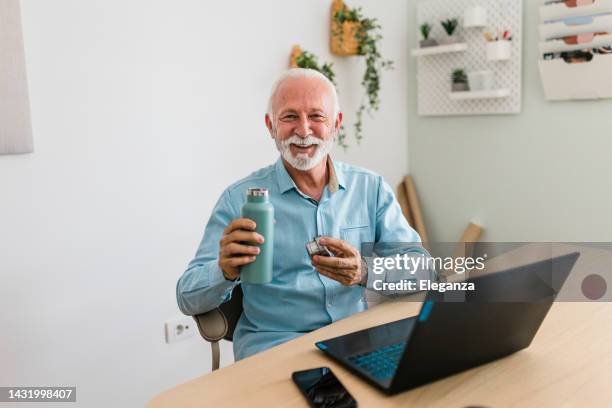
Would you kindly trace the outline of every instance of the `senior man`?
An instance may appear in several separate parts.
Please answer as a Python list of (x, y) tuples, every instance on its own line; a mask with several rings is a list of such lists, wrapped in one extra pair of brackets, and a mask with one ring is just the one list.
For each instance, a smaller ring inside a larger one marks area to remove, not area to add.
[[(342, 121), (335, 87), (325, 76), (314, 70), (296, 68), (286, 71), (274, 84), (270, 97), (265, 123), (280, 153), (278, 161), (229, 186), (222, 194), (213, 211), (196, 254), (177, 284), (178, 305), (184, 314), (193, 315), (211, 310), (230, 298), (232, 289), (240, 283), (240, 267), (255, 260), (260, 249), (244, 242), (263, 242), (263, 237), (255, 232), (255, 222), (239, 217), (248, 187), (267, 188), (275, 211), (273, 278), (269, 284), (242, 284), (244, 309), (234, 333), (234, 352), (236, 361), (363, 310), (367, 307), (363, 291), (374, 278), (360, 254), (361, 242), (387, 242), (408, 244), (408, 251), (422, 256), (428, 253), (419, 245), (420, 237), (407, 223), (391, 190), (381, 177), (368, 170), (331, 160), (329, 155)], [(308, 256), (304, 245), (316, 236), (325, 236), (320, 242), (335, 253), (335, 257)]]

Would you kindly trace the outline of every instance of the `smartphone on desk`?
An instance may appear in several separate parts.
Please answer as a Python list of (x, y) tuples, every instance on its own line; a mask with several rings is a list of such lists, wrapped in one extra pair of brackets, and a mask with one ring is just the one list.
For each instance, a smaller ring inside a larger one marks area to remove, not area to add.
[(292, 378), (303, 394), (311, 407), (316, 408), (349, 408), (357, 407), (357, 402), (345, 388), (333, 373), (328, 367), (321, 367), (292, 373)]

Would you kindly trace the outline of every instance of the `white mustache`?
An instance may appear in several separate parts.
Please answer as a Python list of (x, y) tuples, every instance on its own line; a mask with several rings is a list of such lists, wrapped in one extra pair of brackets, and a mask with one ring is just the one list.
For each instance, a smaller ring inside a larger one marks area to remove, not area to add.
[[(320, 163), (321, 161), (332, 149), (335, 138), (324, 141), (312, 135), (309, 135), (304, 138), (296, 134), (291, 135), (291, 136), (283, 141), (279, 141), (275, 132), (274, 137), (277, 148), (281, 154), (281, 155), (290, 165), (299, 170), (309, 170)], [(314, 156), (310, 157), (306, 154), (300, 151), (295, 157), (291, 152), (290, 147), (291, 143), (297, 146), (311, 146), (316, 145), (316, 149), (314, 149)]]
[(292, 144), (303, 147), (314, 145), (318, 145), (322, 144), (322, 140), (310, 135), (305, 138), (301, 137), (297, 135), (293, 135), (286, 139), (282, 143), (283, 146), (288, 146)]

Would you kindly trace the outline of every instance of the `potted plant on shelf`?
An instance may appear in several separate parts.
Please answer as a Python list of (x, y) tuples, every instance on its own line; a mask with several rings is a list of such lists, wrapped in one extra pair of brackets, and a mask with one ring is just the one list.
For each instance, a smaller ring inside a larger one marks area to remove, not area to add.
[(429, 38), (429, 36), (431, 32), (432, 26), (428, 23), (424, 23), (420, 25), (420, 31), (423, 38), (420, 42), (420, 47), (424, 48), (438, 45), (437, 41), (435, 39)]
[[(334, 63), (325, 63), (320, 65), (318, 61), (318, 57), (312, 53), (301, 49), (300, 45), (294, 45), (290, 58), (290, 68), (295, 68), (297, 67), (317, 70), (327, 77), (334, 85), (337, 85), (335, 81), (335, 73), (332, 67)], [(348, 146), (346, 143), (346, 132), (343, 125), (342, 125), (337, 136), (337, 141), (338, 145), (346, 149)]]
[[(363, 112), (371, 113), (379, 109), (380, 101), (379, 95), (381, 70), (393, 69), (393, 62), (382, 58), (379, 49), (380, 40), (382, 40), (381, 27), (375, 18), (364, 17), (360, 8), (349, 8), (340, 0), (334, 0), (332, 7), (332, 27), (331, 52), (335, 53), (334, 43), (344, 46), (346, 39), (346, 28), (350, 27), (351, 32), (349, 37), (355, 38), (357, 46), (353, 55), (363, 56), (365, 60), (365, 69), (361, 83), (364, 89), (364, 96), (356, 114), (354, 125), (356, 139), (358, 143), (363, 139), (362, 129)], [(351, 26), (346, 23), (353, 23)]]
[(458, 42), (458, 39), (456, 35), (456, 30), (458, 26), (458, 21), (458, 18), (448, 19), (440, 22), (447, 36), (442, 38), (440, 41), (443, 44), (453, 44)]
[(469, 91), (469, 87), (468, 78), (466, 73), (464, 69), (455, 69), (452, 73), (452, 92), (462, 92)]

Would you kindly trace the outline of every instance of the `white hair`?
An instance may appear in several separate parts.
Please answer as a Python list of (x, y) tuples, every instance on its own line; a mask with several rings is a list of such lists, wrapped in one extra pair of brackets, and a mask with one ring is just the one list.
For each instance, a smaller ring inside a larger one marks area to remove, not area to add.
[(333, 83), (324, 75), (320, 72), (313, 69), (299, 68), (292, 68), (285, 71), (277, 78), (273, 84), (268, 102), (267, 112), (273, 124), (274, 124), (274, 118), (273, 105), (279, 89), (283, 82), (289, 79), (296, 78), (314, 78), (322, 80), (327, 85), (331, 92), (333, 100), (333, 106), (334, 108), (333, 117), (334, 122), (340, 110), (339, 102), (336, 89)]

